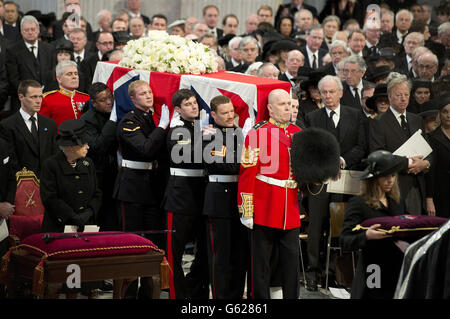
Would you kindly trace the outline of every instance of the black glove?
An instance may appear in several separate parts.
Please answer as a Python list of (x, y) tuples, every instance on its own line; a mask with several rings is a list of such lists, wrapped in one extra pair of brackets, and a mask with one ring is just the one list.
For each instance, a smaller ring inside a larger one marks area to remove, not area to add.
[(82, 219), (80, 215), (78, 214), (69, 219), (68, 222), (70, 224), (72, 224), (78, 227), (77, 232), (83, 232), (84, 230), (84, 226), (85, 224)]

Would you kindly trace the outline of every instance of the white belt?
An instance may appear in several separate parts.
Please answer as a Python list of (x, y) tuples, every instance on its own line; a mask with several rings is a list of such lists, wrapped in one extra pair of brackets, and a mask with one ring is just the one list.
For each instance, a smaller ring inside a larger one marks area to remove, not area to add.
[(273, 178), (258, 174), (256, 177), (258, 179), (266, 183), (277, 186), (285, 188), (291, 188), (293, 189), (298, 187), (297, 182), (294, 180), (281, 180)]
[(204, 169), (188, 169), (174, 168), (170, 168), (170, 174), (173, 176), (193, 177), (202, 177), (206, 175), (206, 173)]
[(148, 162), (144, 162), (132, 161), (123, 159), (122, 162), (122, 167), (130, 168), (132, 169), (147, 170), (151, 170), (153, 167), (153, 163)]
[(209, 175), (209, 181), (212, 182), (221, 182), (225, 183), (238, 182), (238, 175)]

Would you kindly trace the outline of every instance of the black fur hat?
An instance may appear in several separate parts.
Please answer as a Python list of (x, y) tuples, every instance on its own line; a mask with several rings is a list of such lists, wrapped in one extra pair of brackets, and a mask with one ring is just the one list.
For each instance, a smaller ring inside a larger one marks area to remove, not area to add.
[(291, 147), (291, 163), (294, 174), (298, 183), (321, 183), (331, 178), (335, 178), (338, 174), (340, 166), (340, 148), (337, 139), (330, 133), (322, 129), (316, 128), (309, 128), (294, 134)]

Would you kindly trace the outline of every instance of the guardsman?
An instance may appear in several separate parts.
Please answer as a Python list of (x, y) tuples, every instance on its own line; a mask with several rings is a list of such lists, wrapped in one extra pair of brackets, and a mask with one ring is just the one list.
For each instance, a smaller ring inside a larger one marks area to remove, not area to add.
[(302, 130), (290, 122), (292, 110), (290, 94), (284, 90), (276, 89), (269, 94), (268, 107), (270, 119), (256, 124), (246, 137), (241, 159), (241, 167), (239, 176), (238, 205), (242, 223), (252, 230), (250, 234), (251, 261), (250, 298), (257, 299), (270, 299), (270, 276), (274, 271), (270, 265), (270, 259), (275, 245), (279, 247), (278, 271), (282, 273), (282, 282), (283, 298), (292, 299), (298, 299), (299, 293), (299, 254), (298, 241), (300, 222), (298, 199), (298, 186), (291, 167), (290, 147), (293, 134)]
[(214, 120), (212, 128), (206, 128), (204, 136), (204, 163), (208, 176), (208, 183), (206, 187), (203, 214), (207, 216), (206, 225), (206, 235), (210, 280), (213, 299), (241, 299), (244, 291), (248, 254), (247, 244), (248, 240), (247, 230), (240, 222), (237, 203), (238, 178), (240, 166), (240, 155), (243, 144), (242, 130), (234, 127), (234, 106), (228, 97), (220, 95), (211, 100), (210, 104), (211, 114)]
[(60, 90), (46, 92), (42, 101), (42, 106), (39, 113), (53, 119), (56, 123), (58, 127), (63, 122), (70, 119), (79, 119), (84, 112), (85, 105), (89, 100), (89, 95), (78, 91), (77, 90), (79, 86), (79, 78), (77, 64), (73, 61), (61, 61), (56, 67), (56, 77)]
[[(133, 231), (160, 230), (164, 229), (164, 211), (160, 208), (162, 197), (158, 189), (161, 184), (158, 173), (158, 162), (165, 151), (166, 129), (169, 124), (169, 112), (167, 106), (163, 106), (160, 120), (158, 126), (154, 122), (153, 115), (154, 111), (153, 104), (154, 100), (152, 91), (147, 81), (137, 80), (129, 85), (128, 92), (135, 108), (126, 114), (118, 124), (117, 135), (120, 150), (122, 157), (122, 166), (118, 174), (114, 188), (113, 195), (118, 201), (122, 227), (122, 231)], [(147, 280), (141, 280), (141, 288), (138, 295), (144, 298), (151, 296)], [(137, 280), (129, 284), (126, 293), (126, 297), (135, 298), (137, 291)], [(160, 237), (154, 236), (151, 238), (157, 246), (162, 246), (163, 242)]]
[[(208, 299), (209, 295), (208, 263), (207, 259), (206, 246), (205, 222), (202, 213), (206, 180), (204, 167), (202, 161), (202, 135), (198, 119), (199, 115), (199, 109), (194, 92), (187, 89), (180, 89), (172, 97), (172, 103), (179, 116), (174, 115), (167, 139), (167, 144), (170, 156), (170, 175), (163, 202), (164, 208), (168, 212), (167, 223), (167, 228), (176, 232), (168, 234), (167, 244), (168, 262), (173, 272), (170, 276), (170, 297), (180, 299)], [(189, 274), (185, 277), (182, 265), (182, 257), (187, 243), (193, 241), (196, 245), (196, 253)]]

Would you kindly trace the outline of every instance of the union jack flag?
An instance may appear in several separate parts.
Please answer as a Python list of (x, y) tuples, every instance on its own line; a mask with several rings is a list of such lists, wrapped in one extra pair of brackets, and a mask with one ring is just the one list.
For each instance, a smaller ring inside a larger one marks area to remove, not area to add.
[(171, 100), (173, 93), (179, 89), (186, 88), (192, 90), (196, 95), (200, 109), (209, 114), (210, 110), (209, 104), (212, 98), (219, 95), (224, 95), (230, 98), (235, 108), (235, 112), (239, 117), (239, 126), (243, 127), (245, 121), (249, 116), (256, 122), (268, 119), (267, 102), (269, 93), (275, 89), (283, 89), (290, 93), (291, 83), (230, 72), (221, 71), (216, 73), (197, 75), (174, 74), (131, 69), (118, 66), (116, 62), (98, 62), (94, 76), (93, 82), (103, 82), (114, 92), (115, 100), (113, 111), (113, 119), (119, 121), (128, 112), (134, 108), (128, 93), (128, 87), (131, 82), (139, 79), (149, 82), (154, 95), (155, 123), (158, 124), (162, 105), (166, 104), (169, 108), (171, 116), (174, 112)]

